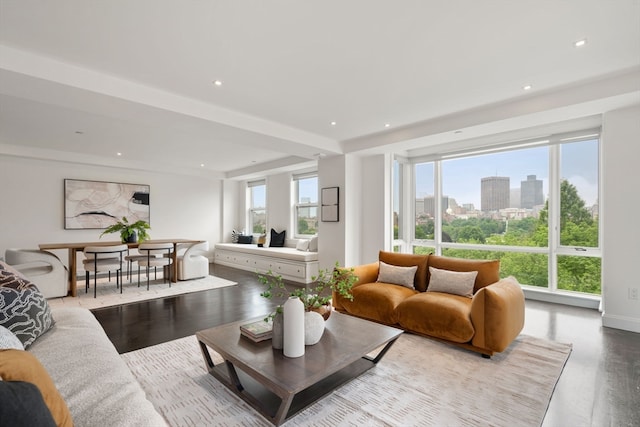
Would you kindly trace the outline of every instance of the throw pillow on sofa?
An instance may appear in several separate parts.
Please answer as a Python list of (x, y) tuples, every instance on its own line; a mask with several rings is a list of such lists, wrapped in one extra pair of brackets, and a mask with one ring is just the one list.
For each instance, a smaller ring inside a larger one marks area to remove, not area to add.
[(415, 274), (417, 270), (417, 266), (407, 267), (395, 266), (379, 261), (379, 274), (376, 282), (395, 284), (407, 287), (414, 290), (414, 282)]
[(9, 349), (0, 351), (0, 377), (5, 381), (23, 381), (31, 383), (37, 386), (50, 412), (58, 426), (74, 426), (69, 409), (56, 387), (53, 381), (44, 367), (35, 356), (26, 351)]
[(12, 427), (56, 427), (56, 424), (37, 386), (31, 383), (22, 381), (0, 381), (0, 416), (0, 420), (11, 420), (10, 422)]
[(3, 326), (0, 326), (0, 350), (7, 349), (11, 349), (24, 350), (24, 347), (22, 343), (15, 334), (14, 334), (9, 330)]
[(285, 242), (286, 230), (283, 230), (283, 231), (279, 233), (277, 232), (272, 228), (270, 232), (270, 242), (269, 246), (272, 247), (284, 247)]
[(17, 275), (6, 269), (0, 262), (0, 325), (5, 327), (18, 337), (24, 346), (26, 348), (49, 329), (54, 323), (48, 303), (43, 295), (34, 284), (22, 276)]
[(473, 297), (473, 292), (475, 280), (478, 273), (477, 271), (467, 272), (460, 272), (438, 269), (433, 267), (429, 267), (430, 279), (427, 290), (427, 292), (439, 292), (446, 293), (468, 297)]

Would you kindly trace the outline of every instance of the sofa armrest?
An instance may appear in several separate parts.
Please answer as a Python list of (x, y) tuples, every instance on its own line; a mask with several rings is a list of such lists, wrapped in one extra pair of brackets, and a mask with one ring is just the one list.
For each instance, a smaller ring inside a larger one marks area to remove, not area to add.
[(495, 352), (503, 352), (519, 334), (524, 326), (525, 301), (523, 291), (515, 278), (509, 277), (480, 289), (473, 296), (471, 308), (471, 320), (475, 329), (475, 334), (472, 340), (474, 346), (491, 350)]
[[(353, 272), (358, 278), (357, 282), (354, 284), (353, 288), (363, 284), (374, 282), (377, 280), (379, 267), (379, 262), (373, 262), (375, 263), (366, 264), (354, 267), (353, 268)], [(341, 302), (343, 297), (333, 290), (332, 295), (332, 304), (335, 309), (339, 310), (343, 310), (343, 306)]]

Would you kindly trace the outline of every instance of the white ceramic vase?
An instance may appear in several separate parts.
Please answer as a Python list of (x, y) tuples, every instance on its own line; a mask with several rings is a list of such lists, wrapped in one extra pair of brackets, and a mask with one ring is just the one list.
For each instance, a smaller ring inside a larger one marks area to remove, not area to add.
[(283, 318), (284, 322), (283, 335), (283, 352), (286, 357), (294, 358), (303, 356), (305, 351), (305, 336), (304, 305), (298, 297), (291, 297), (283, 304)]
[(322, 315), (317, 312), (313, 311), (309, 311), (304, 313), (305, 335), (305, 345), (313, 345), (319, 342), (323, 334), (325, 327), (325, 321)]

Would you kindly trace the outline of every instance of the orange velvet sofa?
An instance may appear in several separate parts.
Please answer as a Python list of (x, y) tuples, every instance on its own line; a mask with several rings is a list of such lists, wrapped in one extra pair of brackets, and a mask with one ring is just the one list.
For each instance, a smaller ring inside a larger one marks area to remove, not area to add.
[[(353, 267), (358, 279), (352, 290), (353, 302), (333, 292), (333, 305), (337, 311), (400, 328), (406, 331), (452, 343), (480, 353), (485, 357), (504, 351), (519, 334), (524, 326), (524, 293), (515, 278), (499, 279), (500, 260), (470, 260), (432, 255), (404, 254), (380, 251), (379, 262)], [(428, 291), (430, 283), (430, 267), (447, 272), (477, 272), (471, 296), (464, 296), (438, 291)], [(396, 284), (379, 282), (380, 262), (385, 263), (383, 268), (388, 269), (388, 265), (402, 267), (417, 267), (413, 280), (413, 288)]]

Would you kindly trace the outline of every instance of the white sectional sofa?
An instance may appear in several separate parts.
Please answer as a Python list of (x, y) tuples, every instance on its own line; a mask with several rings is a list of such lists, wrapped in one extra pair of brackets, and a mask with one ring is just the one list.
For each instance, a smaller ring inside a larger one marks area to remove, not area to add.
[(255, 244), (219, 243), (215, 245), (214, 263), (259, 273), (265, 273), (270, 270), (287, 280), (307, 284), (314, 282), (312, 277), (317, 276), (319, 267), (317, 252), (300, 251), (295, 248), (296, 240), (287, 240), (285, 247), (259, 247)]
[(82, 308), (60, 308), (51, 310), (55, 323), (51, 329), (37, 339), (28, 349), (40, 362), (48, 372), (69, 409), (76, 427), (88, 426), (151, 427), (167, 426), (166, 422), (147, 399), (143, 390), (120, 356), (97, 320), (89, 310)]

